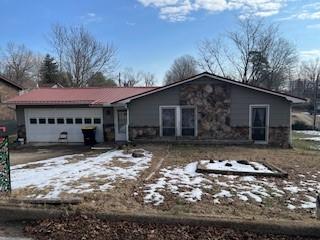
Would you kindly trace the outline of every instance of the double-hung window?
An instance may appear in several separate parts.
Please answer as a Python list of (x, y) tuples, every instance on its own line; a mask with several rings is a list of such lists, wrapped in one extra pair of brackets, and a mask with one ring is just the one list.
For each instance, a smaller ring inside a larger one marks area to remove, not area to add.
[(160, 106), (160, 136), (168, 137), (177, 136), (196, 136), (196, 108), (193, 106)]
[(194, 136), (196, 135), (195, 128), (195, 115), (196, 115), (194, 107), (181, 107), (181, 136)]
[(162, 107), (161, 110), (161, 120), (160, 118), (162, 129), (162, 136), (175, 136), (177, 135), (176, 126), (177, 114), (176, 107)]

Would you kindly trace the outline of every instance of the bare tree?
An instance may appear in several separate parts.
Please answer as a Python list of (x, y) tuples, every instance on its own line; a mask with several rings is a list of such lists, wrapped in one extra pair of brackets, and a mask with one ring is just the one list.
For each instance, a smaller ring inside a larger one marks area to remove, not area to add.
[(56, 53), (59, 65), (59, 71), (62, 72), (63, 70), (63, 55), (65, 48), (66, 41), (66, 37), (68, 34), (67, 29), (64, 27), (59, 26), (61, 25), (53, 25), (51, 31), (52, 31), (50, 36), (49, 34), (48, 40), (54, 51)]
[(311, 87), (311, 91), (310, 91), (312, 96), (313, 108), (314, 119), (313, 124), (314, 130), (316, 127), (316, 119), (317, 111), (319, 100), (319, 93), (320, 73), (320, 62), (319, 58), (311, 60), (302, 63), (300, 71), (300, 77), (306, 81), (309, 82), (309, 87)]
[(51, 34), (48, 38), (53, 50), (55, 53), (60, 65), (60, 70), (69, 74), (71, 78), (71, 82), (73, 86), (81, 87), (88, 85), (88, 80), (98, 72), (102, 72), (105, 74), (111, 73), (114, 69), (116, 65), (116, 49), (112, 44), (108, 43), (105, 44), (95, 39), (83, 26), (77, 27), (72, 27), (68, 28), (60, 25), (57, 25), (52, 28)]
[(142, 72), (142, 77), (144, 84), (145, 87), (150, 87), (155, 85), (155, 75), (149, 72)]
[(197, 61), (192, 56), (188, 55), (184, 55), (174, 60), (174, 61), (170, 68), (166, 73), (164, 82), (166, 83), (164, 84), (168, 84), (186, 79), (195, 75), (198, 73), (197, 65)]
[(247, 18), (243, 20), (239, 20), (238, 27), (235, 31), (228, 32), (224, 38), (203, 41), (199, 46), (200, 62), (205, 68), (214, 73), (222, 74), (224, 76), (233, 76), (243, 82), (261, 86), (271, 89), (278, 89), (283, 86), (295, 65), (297, 61), (297, 56), (295, 47), (286, 40), (281, 37), (277, 26), (272, 24), (268, 26), (264, 21), (250, 18)]
[(131, 68), (125, 68), (119, 76), (119, 86), (126, 87), (134, 87), (138, 85), (143, 85), (147, 87), (154, 86), (155, 82), (155, 77), (153, 73), (140, 71), (136, 72)]
[(142, 79), (142, 73), (140, 72), (135, 73), (133, 69), (131, 68), (125, 68), (123, 72), (121, 74), (119, 80), (119, 86), (126, 87), (133, 87), (140, 83)]
[(229, 32), (227, 36), (233, 45), (236, 52), (235, 54), (226, 54), (229, 60), (235, 68), (242, 82), (250, 82), (253, 73), (249, 71), (250, 65), (250, 61), (251, 53), (255, 51), (259, 51), (257, 47), (262, 32), (263, 24), (262, 20), (254, 21), (248, 18), (249, 19), (241, 20), (238, 23), (239, 28), (237, 31)]
[(31, 50), (27, 49), (24, 45), (19, 45), (12, 43), (8, 43), (3, 53), (2, 61), (3, 71), (4, 75), (13, 81), (23, 86), (27, 80), (31, 80), (34, 74), (34, 70), (35, 58)]
[(213, 74), (222, 75), (223, 77), (227, 77), (226, 74), (226, 69), (225, 65), (226, 61), (225, 57), (224, 48), (221, 38), (216, 39), (211, 40), (205, 40), (201, 41), (199, 46), (198, 47), (200, 58), (198, 62), (200, 68)]

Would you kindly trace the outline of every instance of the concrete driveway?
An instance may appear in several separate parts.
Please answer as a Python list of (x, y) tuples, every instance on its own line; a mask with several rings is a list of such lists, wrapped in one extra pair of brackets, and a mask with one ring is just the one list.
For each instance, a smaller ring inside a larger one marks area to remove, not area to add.
[(11, 165), (14, 165), (21, 164), (43, 160), (50, 158), (57, 157), (65, 155), (81, 153), (85, 152), (90, 151), (90, 147), (85, 146), (81, 145), (54, 145), (50, 146), (24, 146), (16, 148), (10, 150), (10, 161)]

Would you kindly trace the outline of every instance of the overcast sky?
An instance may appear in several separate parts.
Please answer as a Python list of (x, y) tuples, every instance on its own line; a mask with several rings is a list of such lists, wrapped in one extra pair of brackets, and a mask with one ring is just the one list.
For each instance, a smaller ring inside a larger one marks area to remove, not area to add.
[(6, 43), (10, 41), (24, 44), (36, 52), (45, 53), (50, 51), (45, 37), (48, 33), (52, 24), (58, 23), (68, 25), (75, 25), (84, 24), (99, 41), (111, 42), (117, 47), (120, 68), (131, 67), (136, 70), (148, 71), (156, 74), (157, 79), (161, 83), (165, 72), (175, 58), (185, 54), (197, 55), (197, 45), (201, 39), (212, 38), (228, 30), (234, 29), (237, 18), (243, 18), (249, 15), (253, 15), (266, 18), (268, 22), (279, 22), (281, 31), (286, 38), (294, 43), (301, 54), (301, 58), (320, 56), (320, 2), (315, 0), (200, 0), (50, 0), (0, 0), (0, 47), (4, 47)]

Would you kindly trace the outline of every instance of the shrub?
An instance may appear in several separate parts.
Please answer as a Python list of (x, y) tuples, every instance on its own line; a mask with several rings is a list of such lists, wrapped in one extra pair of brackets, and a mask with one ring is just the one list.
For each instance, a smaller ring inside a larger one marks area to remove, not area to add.
[(309, 125), (302, 121), (296, 121), (296, 122), (292, 124), (292, 129), (295, 130), (313, 130), (313, 127)]

